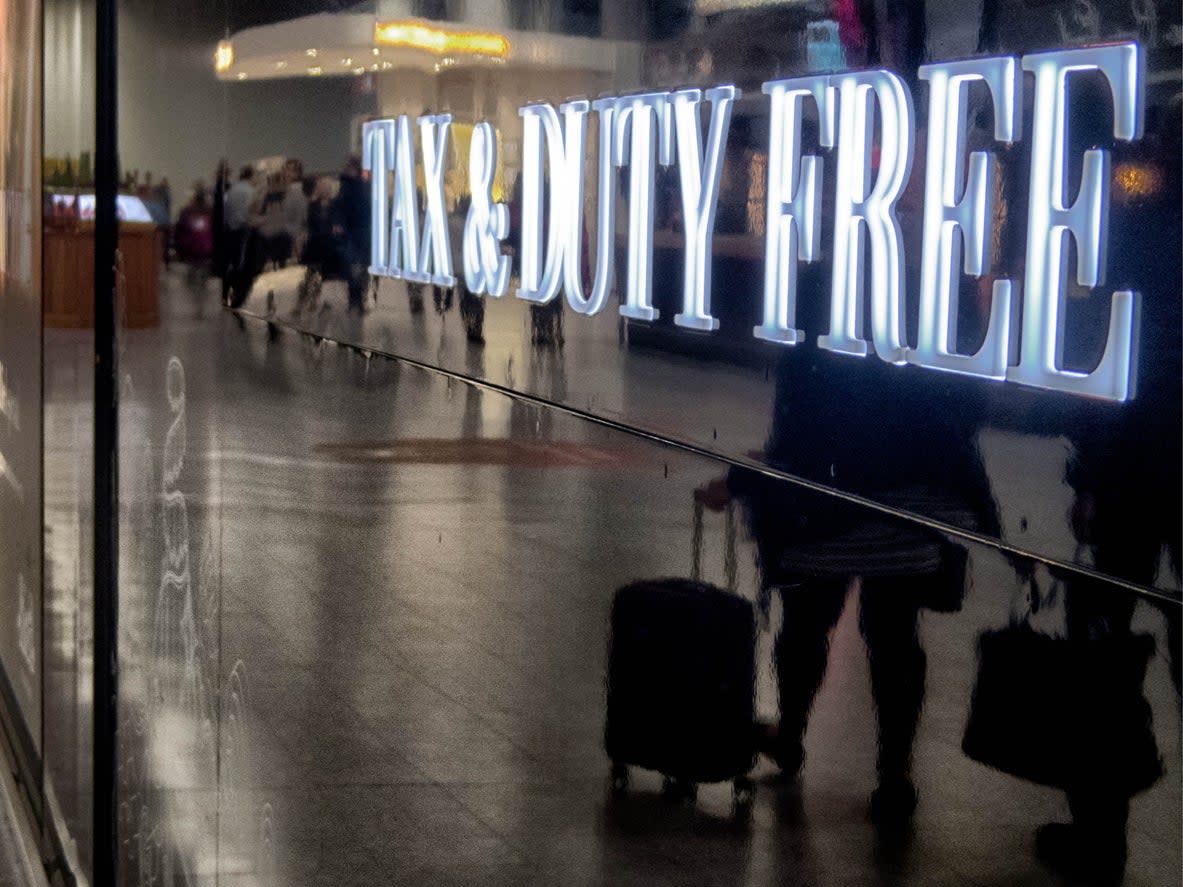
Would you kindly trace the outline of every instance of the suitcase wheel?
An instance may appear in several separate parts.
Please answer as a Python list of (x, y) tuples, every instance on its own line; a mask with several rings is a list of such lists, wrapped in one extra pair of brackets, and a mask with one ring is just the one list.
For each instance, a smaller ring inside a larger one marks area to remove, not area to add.
[(745, 818), (750, 816), (755, 797), (755, 783), (749, 778), (745, 776), (734, 779), (733, 785), (733, 797), (734, 813), (737, 818)]
[(610, 783), (611, 794), (615, 797), (619, 797), (627, 792), (629, 784), (629, 768), (626, 764), (613, 763), (611, 768)]
[(664, 776), (662, 786), (662, 797), (673, 803), (688, 802), (692, 803), (696, 802), (698, 786), (690, 781)]

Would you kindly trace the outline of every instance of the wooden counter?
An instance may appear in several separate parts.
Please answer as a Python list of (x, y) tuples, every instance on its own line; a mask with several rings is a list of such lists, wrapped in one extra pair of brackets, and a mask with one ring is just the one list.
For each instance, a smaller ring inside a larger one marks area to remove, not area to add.
[[(45, 327), (84, 328), (94, 326), (94, 224), (83, 224), (71, 228), (45, 227), (43, 234), (43, 298)], [(159, 322), (159, 279), (162, 257), (162, 238), (156, 227), (150, 224), (122, 223), (120, 227), (120, 248), (123, 260), (124, 288), (123, 326), (131, 329), (155, 327)]]

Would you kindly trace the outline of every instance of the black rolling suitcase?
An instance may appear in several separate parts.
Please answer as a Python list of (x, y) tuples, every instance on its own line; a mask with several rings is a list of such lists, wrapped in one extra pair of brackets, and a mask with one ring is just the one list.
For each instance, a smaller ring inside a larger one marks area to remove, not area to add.
[[(695, 504), (694, 578), (640, 581), (618, 589), (612, 608), (605, 743), (611, 761), (614, 793), (622, 793), (627, 786), (629, 765), (661, 772), (665, 778), (665, 791), (669, 796), (693, 798), (698, 783), (734, 780), (736, 811), (743, 814), (750, 806), (753, 787), (748, 775), (755, 757), (754, 701), (755, 695), (755, 616), (752, 604), (737, 594), (700, 581), (702, 506)], [(728, 583), (734, 589), (734, 519), (732, 510), (727, 511)]]

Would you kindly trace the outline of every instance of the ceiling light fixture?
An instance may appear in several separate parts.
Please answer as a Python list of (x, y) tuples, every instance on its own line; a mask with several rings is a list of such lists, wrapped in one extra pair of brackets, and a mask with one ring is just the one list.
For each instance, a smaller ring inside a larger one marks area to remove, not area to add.
[(492, 32), (476, 32), (445, 29), (420, 20), (397, 20), (375, 23), (375, 42), (381, 45), (425, 51), (438, 55), (449, 54), (477, 55), (498, 58), (508, 57), (511, 49), (509, 41), (503, 34)]
[(224, 73), (229, 70), (233, 64), (234, 58), (234, 52), (232, 43), (226, 39), (218, 43), (214, 55), (214, 65), (216, 73)]

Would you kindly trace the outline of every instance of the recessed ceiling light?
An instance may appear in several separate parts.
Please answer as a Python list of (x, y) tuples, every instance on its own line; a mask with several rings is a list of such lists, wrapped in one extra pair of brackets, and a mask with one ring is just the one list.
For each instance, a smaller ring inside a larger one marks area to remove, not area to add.
[(356, 75), (364, 74), (365, 70), (364, 66), (361, 66), (353, 68), (353, 73)]
[(351, 57), (341, 58), (342, 65), (347, 66), (352, 65), (353, 61)]
[(310, 48), (305, 51), (307, 56), (313, 58), (317, 57), (318, 54), (318, 50), (314, 48)]
[(280, 61), (275, 64), (276, 69), (282, 69), (287, 67), (288, 63), (287, 61)]
[(308, 67), (308, 74), (314, 76), (322, 74), (322, 68), (319, 66)]
[(380, 55), (380, 50), (377, 46), (372, 49), (372, 53), (375, 57)]
[(247, 79), (248, 75), (244, 72), (240, 72), (236, 75), (238, 80), (243, 80)]

